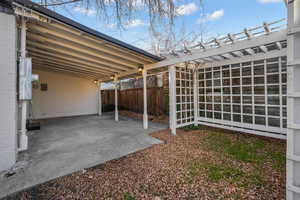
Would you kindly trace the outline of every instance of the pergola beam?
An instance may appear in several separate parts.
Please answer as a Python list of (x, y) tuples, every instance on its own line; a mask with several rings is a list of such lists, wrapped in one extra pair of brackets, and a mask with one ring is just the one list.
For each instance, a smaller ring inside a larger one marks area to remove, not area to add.
[(229, 45), (225, 45), (221, 47), (217, 48), (207, 49), (206, 51), (200, 50), (194, 50), (191, 55), (186, 55), (183, 57), (174, 58), (169, 60), (165, 60), (157, 63), (145, 65), (145, 68), (149, 70), (149, 69), (153, 69), (162, 67), (176, 64), (177, 63), (182, 63), (186, 62), (205, 58), (216, 55), (220, 55), (233, 52), (240, 51), (244, 49), (251, 48), (276, 42), (286, 40), (286, 38), (287, 30), (281, 30), (281, 31), (271, 33), (271, 34), (267, 35), (263, 35), (251, 40), (246, 40), (238, 41), (233, 44)]
[(262, 45), (260, 46), (259, 47), (259, 48), (262, 52), (267, 53), (268, 51), (267, 47)]
[(256, 54), (255, 53), (255, 52), (252, 48), (248, 48), (244, 50), (249, 54), (252, 55)]
[(233, 51), (235, 52), (230, 52), (237, 57), (243, 57), (245, 55), (240, 51)]

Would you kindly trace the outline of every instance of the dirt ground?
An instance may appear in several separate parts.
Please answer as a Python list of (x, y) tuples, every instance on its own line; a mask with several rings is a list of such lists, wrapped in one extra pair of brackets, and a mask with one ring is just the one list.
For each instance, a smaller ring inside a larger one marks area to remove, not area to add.
[(107, 163), (54, 180), (18, 194), (8, 199), (20, 199), (24, 200), (39, 199), (55, 199), (59, 200), (76, 199), (119, 199), (130, 200), (147, 199), (151, 200), (176, 199), (205, 199), (209, 200), (228, 199), (245, 199), (276, 200), (285, 199), (285, 141), (260, 137), (205, 127), (191, 127), (177, 130), (177, 136), (172, 136), (168, 130), (153, 133), (152, 136), (161, 139), (164, 143)]
[[(169, 117), (165, 115), (156, 116), (152, 115), (148, 115), (148, 120), (153, 122), (160, 123), (168, 124), (169, 122)], [(120, 115), (121, 115), (136, 119), (142, 120), (143, 118), (143, 114), (137, 113), (130, 111), (125, 110), (121, 110), (119, 111)]]

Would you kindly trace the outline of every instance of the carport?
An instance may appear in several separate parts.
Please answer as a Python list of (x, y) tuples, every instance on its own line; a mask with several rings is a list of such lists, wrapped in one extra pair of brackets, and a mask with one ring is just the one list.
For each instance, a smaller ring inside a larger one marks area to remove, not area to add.
[[(162, 59), (145, 51), (91, 29), (56, 13), (27, 0), (13, 0), (0, 5), (0, 25), (8, 28), (0, 31), (1, 39), (5, 44), (0, 46), (4, 65), (4, 81), (0, 90), (1, 99), (12, 103), (7, 106), (3, 105), (1, 134), (0, 147), (0, 171), (9, 170), (13, 165), (13, 170), (8, 173), (10, 177), (0, 176), (0, 197), (19, 190), (86, 168), (132, 153), (161, 142), (147, 134), (167, 127), (151, 123), (148, 128), (147, 105), (147, 99), (144, 98), (144, 112), (143, 124), (138, 121), (118, 116), (118, 100), (117, 93), (119, 80), (133, 76), (144, 76), (144, 97), (146, 97), (147, 91), (146, 79), (147, 73), (143, 68), (147, 64), (152, 64)], [(101, 83), (113, 81), (115, 88), (115, 112), (102, 114), (101, 93)], [(41, 122), (41, 130), (28, 131), (28, 120)], [(12, 86), (9, 91), (5, 86)], [(6, 66), (9, 74), (5, 74)], [(5, 93), (1, 92), (3, 87)]]
[[(1, 106), (0, 149), (0, 171), (9, 170), (12, 166), (26, 165), (21, 168), (24, 173), (17, 174), (7, 179), (0, 179), (1, 187), (0, 196), (63, 175), (134, 152), (158, 143), (159, 141), (149, 136), (150, 132), (166, 128), (152, 123), (148, 129), (147, 104), (148, 99), (144, 98), (144, 117), (143, 124), (138, 121), (121, 118), (119, 121), (117, 92), (119, 80), (132, 76), (144, 76), (144, 97), (147, 95), (146, 77), (148, 73), (143, 69), (145, 64), (152, 64), (162, 59), (145, 51), (91, 29), (32, 2), (27, 0), (15, 0), (0, 2), (0, 26), (8, 28), (0, 30), (1, 40), (1, 65), (3, 73), (1, 73), (0, 95), (3, 102)], [(115, 86), (115, 112), (102, 115), (101, 92), (101, 83), (114, 81)], [(28, 133), (28, 120), (33, 121), (37, 120), (41, 122), (41, 130)], [(20, 162), (15, 165), (16, 161)]]
[[(20, 150), (26, 150), (28, 141), (26, 134), (26, 123), (29, 119), (37, 119), (96, 114), (102, 116), (101, 93), (101, 83), (112, 80), (115, 85), (115, 110), (114, 115), (115, 121), (119, 121), (117, 89), (118, 89), (118, 81), (123, 78), (141, 73), (146, 77), (146, 71), (142, 69), (144, 65), (154, 63), (162, 59), (142, 50), (93, 30), (51, 11), (26, 0), (17, 0), (13, 2), (14, 12), (17, 16), (17, 24), (19, 25), (20, 57), (20, 69), (28, 65), (32, 65), (33, 74), (37, 74), (39, 77), (38, 83), (33, 84), (32, 97), (32, 102), (27, 96), (27, 92), (22, 93), (22, 82), (27, 82), (26, 77), (20, 76), (20, 85), (21, 115), (20, 119), (21, 127), (21, 133), (19, 138)], [(148, 129), (147, 106), (147, 101), (144, 97), (145, 110), (144, 117), (144, 128)], [(146, 97), (146, 81), (144, 81), (144, 93)]]

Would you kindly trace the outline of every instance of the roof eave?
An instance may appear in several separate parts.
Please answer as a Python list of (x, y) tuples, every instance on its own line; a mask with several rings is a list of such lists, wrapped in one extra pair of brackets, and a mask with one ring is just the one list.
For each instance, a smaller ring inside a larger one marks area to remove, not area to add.
[(161, 61), (164, 59), (160, 57), (152, 54), (146, 51), (129, 44), (128, 44), (117, 39), (111, 37), (105, 34), (99, 32), (81, 24), (61, 15), (37, 4), (28, 0), (8, 0), (13, 3), (14, 2), (23, 6), (27, 8), (31, 9), (44, 15), (54, 19), (62, 23), (66, 24), (75, 28), (79, 30), (99, 38), (110, 42), (114, 44), (122, 47), (135, 52), (152, 59), (155, 61)]

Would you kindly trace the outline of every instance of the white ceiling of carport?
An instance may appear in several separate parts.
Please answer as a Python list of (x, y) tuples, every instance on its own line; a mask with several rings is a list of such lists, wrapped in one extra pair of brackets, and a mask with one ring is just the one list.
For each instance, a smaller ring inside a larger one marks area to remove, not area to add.
[(151, 64), (157, 61), (133, 51), (119, 46), (110, 42), (93, 36), (69, 26), (54, 21), (48, 22), (44, 22), (33, 20), (29, 20), (27, 23), (27, 47), (28, 55), (33, 59), (33, 68), (44, 70), (70, 74), (96, 80), (109, 80), (109, 77), (116, 74), (121, 76), (136, 73), (141, 65)]

